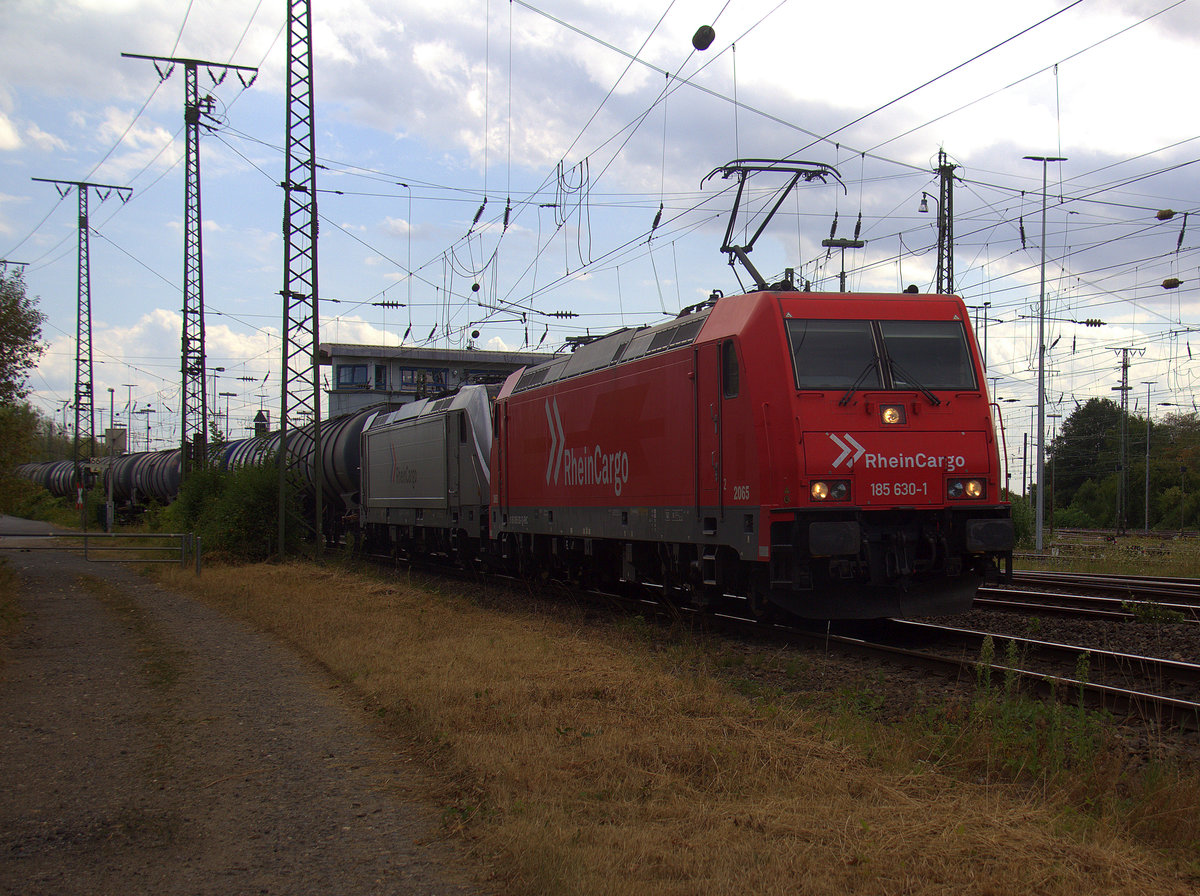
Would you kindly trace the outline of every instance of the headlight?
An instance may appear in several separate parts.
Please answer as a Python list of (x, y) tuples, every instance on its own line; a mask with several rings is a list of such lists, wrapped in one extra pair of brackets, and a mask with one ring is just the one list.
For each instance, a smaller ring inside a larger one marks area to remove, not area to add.
[(904, 405), (881, 405), (880, 410), (880, 416), (881, 422), (885, 425), (896, 425), (906, 423), (906, 413)]
[(947, 484), (947, 495), (950, 500), (979, 500), (986, 498), (986, 488), (983, 480), (977, 479), (950, 479)]
[(843, 502), (849, 500), (850, 488), (850, 482), (846, 480), (828, 480), (824, 481), (813, 481), (810, 486), (810, 498), (816, 502)]

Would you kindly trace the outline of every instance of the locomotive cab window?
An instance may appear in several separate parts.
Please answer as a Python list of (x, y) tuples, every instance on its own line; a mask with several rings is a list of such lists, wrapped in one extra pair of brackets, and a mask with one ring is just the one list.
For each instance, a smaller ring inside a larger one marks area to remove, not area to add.
[(876, 361), (878, 354), (870, 321), (844, 320), (804, 320), (790, 319), (786, 321), (794, 366), (796, 387), (801, 390), (824, 389), (846, 389), (857, 384), (858, 388), (877, 389), (881, 386), (880, 372)]
[(962, 324), (957, 321), (881, 321), (879, 325), (885, 345), (894, 389), (973, 390), (977, 388), (975, 375)]
[(802, 390), (830, 389), (863, 390), (977, 390), (975, 372), (962, 322), (942, 320), (886, 320), (882, 321), (848, 320), (809, 320), (787, 319), (786, 323), (794, 367), (796, 388)]

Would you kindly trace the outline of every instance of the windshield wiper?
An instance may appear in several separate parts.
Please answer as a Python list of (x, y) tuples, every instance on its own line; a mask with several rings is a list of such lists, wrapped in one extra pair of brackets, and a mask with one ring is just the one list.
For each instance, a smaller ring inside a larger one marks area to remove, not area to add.
[(877, 370), (879, 361), (880, 360), (877, 354), (868, 364), (841, 398), (838, 403), (842, 407), (846, 406), (873, 369)]
[(910, 388), (914, 388), (922, 393), (934, 407), (939, 406), (942, 402), (927, 388), (921, 384), (893, 359), (889, 356), (888, 363), (892, 373), (893, 381), (893, 386), (897, 388), (896, 383), (896, 374), (899, 373)]

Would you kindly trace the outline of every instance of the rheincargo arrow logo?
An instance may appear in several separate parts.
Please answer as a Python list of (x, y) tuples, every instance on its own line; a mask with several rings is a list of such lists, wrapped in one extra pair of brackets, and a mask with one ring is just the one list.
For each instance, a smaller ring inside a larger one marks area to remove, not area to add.
[(611, 486), (615, 495), (619, 497), (630, 476), (630, 463), (628, 453), (622, 450), (607, 451), (598, 444), (584, 448), (567, 446), (557, 399), (545, 401), (545, 410), (551, 438), (551, 446), (546, 468), (546, 482), (558, 485), (560, 469), (563, 473), (563, 485), (568, 488), (603, 486)]
[(546, 473), (546, 481), (548, 485), (551, 481), (552, 475), (554, 483), (558, 483), (559, 474), (565, 443), (565, 439), (556, 397), (551, 404), (550, 400), (544, 404), (552, 441)]
[(844, 433), (842, 439), (830, 432), (829, 437), (842, 452), (833, 463), (832, 467), (836, 468), (849, 458), (853, 454), (846, 466), (851, 467), (864, 453), (866, 449), (851, 436)]

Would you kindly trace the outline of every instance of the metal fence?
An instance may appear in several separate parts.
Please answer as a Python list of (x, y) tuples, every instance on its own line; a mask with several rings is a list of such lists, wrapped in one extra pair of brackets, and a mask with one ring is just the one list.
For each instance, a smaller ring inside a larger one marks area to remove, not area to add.
[[(80, 551), (85, 559), (91, 562), (159, 563), (175, 563), (185, 568), (190, 560), (194, 561), (196, 573), (201, 573), (202, 541), (192, 533), (90, 533), (85, 531), (65, 533), (0, 533), (0, 550), (57, 550)], [(38, 541), (45, 542), (40, 544), (29, 544)]]

